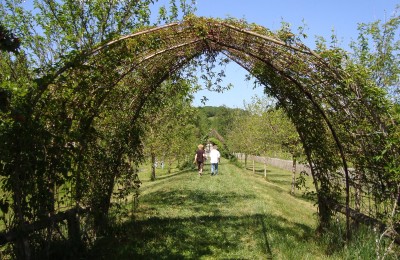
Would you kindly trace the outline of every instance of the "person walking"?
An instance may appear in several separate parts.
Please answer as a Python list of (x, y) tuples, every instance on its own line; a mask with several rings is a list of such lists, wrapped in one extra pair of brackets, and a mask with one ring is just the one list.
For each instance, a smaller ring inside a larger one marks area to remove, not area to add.
[(206, 154), (204, 148), (205, 147), (201, 144), (199, 144), (195, 155), (194, 162), (197, 165), (199, 176), (201, 176), (203, 171), (204, 163), (206, 160), (207, 159)]
[(219, 174), (218, 173), (218, 164), (220, 161), (220, 153), (217, 148), (219, 148), (215, 144), (210, 152), (210, 156), (211, 170), (211, 176)]

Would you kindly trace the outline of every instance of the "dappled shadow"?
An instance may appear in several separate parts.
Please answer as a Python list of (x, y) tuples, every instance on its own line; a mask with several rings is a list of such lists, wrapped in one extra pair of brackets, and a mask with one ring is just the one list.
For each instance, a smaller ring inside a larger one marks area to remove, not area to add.
[(253, 195), (239, 195), (234, 192), (230, 193), (214, 191), (203, 191), (201, 190), (194, 192), (190, 190), (172, 190), (170, 191), (160, 191), (144, 198), (143, 197), (143, 202), (153, 206), (150, 208), (142, 209), (142, 213), (146, 214), (146, 211), (150, 211), (155, 210), (159, 207), (167, 205), (171, 207), (184, 207), (189, 208), (193, 211), (197, 212), (201, 211), (204, 212), (208, 212), (208, 214), (219, 214), (220, 210), (219, 209), (222, 203), (226, 207), (233, 207), (238, 203), (242, 201), (247, 201), (256, 197)]
[(169, 179), (169, 178), (184, 174), (185, 173), (193, 171), (193, 169), (185, 169), (187, 170), (182, 170), (177, 172), (161, 175), (157, 175), (157, 171), (156, 174), (156, 180), (160, 180)]
[(266, 255), (267, 259), (272, 259), (273, 257), (273, 256), (268, 239), (267, 234), (267, 228), (263, 218), (262, 215), (256, 215), (260, 223), (262, 228), (262, 232), (264, 243), (264, 248)]
[(291, 184), (291, 180), (282, 180), (278, 179), (270, 178), (267, 177), (268, 181), (270, 181), (272, 183), (285, 187), (285, 186), (289, 186), (290, 188)]
[[(199, 259), (203, 258), (212, 259), (261, 259), (274, 259), (273, 252), (280, 250), (281, 242), (277, 237), (284, 237), (287, 243), (305, 240), (313, 237), (313, 229), (309, 226), (268, 213), (250, 213), (244, 215), (240, 208), (237, 215), (234, 210), (226, 210), (245, 205), (258, 197), (253, 193), (247, 194), (217, 189), (218, 185), (214, 187), (197, 189), (190, 186), (183, 185), (176, 189), (162, 189), (142, 197), (141, 202), (144, 206), (128, 221), (113, 227), (109, 235), (99, 238), (89, 253), (89, 259)], [(186, 176), (179, 174), (174, 175), (173, 181), (180, 183)], [(270, 187), (280, 192), (286, 192), (280, 187)], [(206, 181), (207, 177), (198, 177), (195, 170), (195, 177)], [(148, 218), (142, 218), (145, 216), (153, 216)], [(178, 211), (182, 215), (176, 215)], [(215, 181), (209, 184), (214, 185)]]
[[(256, 173), (260, 173), (264, 174), (265, 170), (263, 168), (261, 169), (257, 169), (257, 167), (254, 171)], [(252, 167), (247, 167), (246, 170), (252, 172), (253, 172), (253, 169)], [(267, 174), (269, 173), (267, 172), (271, 172), (270, 170), (266, 170)]]
[[(268, 173), (273, 171), (267, 171), (266, 178), (268, 182), (283, 186), (291, 186), (292, 180), (292, 176), (287, 174), (268, 174)], [(255, 176), (265, 178), (264, 174), (264, 170), (260, 170), (258, 171), (259, 172), (255, 171)]]
[[(268, 232), (273, 231), (280, 234), (292, 236), (297, 240), (301, 240), (310, 235), (312, 231), (310, 227), (297, 223), (289, 222), (283, 218), (266, 214), (256, 214), (246, 216), (209, 216), (181, 218), (162, 218), (154, 217), (144, 220), (133, 220), (118, 227), (117, 231), (110, 236), (100, 239), (93, 249), (91, 255), (91, 259), (198, 259), (202, 257), (213, 257), (216, 251), (220, 255), (226, 255), (225, 259), (238, 259), (231, 252), (239, 251), (245, 246), (243, 237), (257, 242), (255, 249), (265, 252), (265, 259), (273, 259), (271, 248), (275, 247), (268, 238)], [(247, 259), (253, 259), (250, 254)]]
[[(279, 174), (276, 173), (269, 175), (270, 178), (275, 179), (287, 179), (291, 180), (292, 176), (291, 173), (289, 174), (290, 173), (286, 174)], [(266, 176), (268, 177), (268, 175)]]

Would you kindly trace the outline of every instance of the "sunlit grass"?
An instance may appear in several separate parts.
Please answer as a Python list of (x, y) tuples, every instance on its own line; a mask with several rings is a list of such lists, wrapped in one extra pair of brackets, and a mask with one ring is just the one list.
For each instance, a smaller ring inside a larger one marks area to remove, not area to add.
[[(255, 174), (249, 166), (240, 168), (224, 159), (219, 168), (219, 175), (210, 177), (210, 165), (206, 163), (204, 175), (200, 177), (195, 169), (181, 171), (174, 165), (171, 170), (156, 168), (156, 181), (150, 181), (150, 166), (144, 165), (140, 168), (139, 175), (143, 183), (140, 189), (139, 207), (134, 211), (129, 200), (126, 205), (124, 217), (115, 210), (116, 223), (111, 227), (109, 235), (98, 238), (93, 247), (86, 256), (91, 259), (376, 259), (375, 240), (380, 234), (375, 234), (368, 229), (364, 230), (345, 246), (344, 229), (340, 222), (323, 236), (318, 236), (315, 232), (317, 223), (316, 218), (317, 210), (313, 201), (303, 198), (301, 190), (294, 195), (290, 194), (292, 176), (290, 172), (268, 166), (266, 178), (264, 174), (264, 165), (256, 163)], [(394, 247), (393, 251), (385, 259), (395, 259), (399, 247)], [(306, 180), (307, 185), (311, 185), (311, 177)], [(381, 247), (381, 255), (385, 254), (385, 248)]]
[[(326, 259), (325, 255), (313, 239), (316, 225), (315, 215), (316, 209), (312, 203), (289, 194), (291, 174), (277, 169), (268, 169), (268, 181), (262, 175), (249, 172), (223, 161), (220, 165), (220, 175), (210, 177), (208, 164), (205, 168), (205, 174), (200, 177), (195, 170), (162, 176), (152, 183), (144, 177), (138, 210), (132, 215), (131, 219), (122, 225), (113, 240), (103, 240), (101, 253), (105, 259), (264, 259), (268, 258), (279, 259)], [(145, 177), (149, 174), (143, 171)]]

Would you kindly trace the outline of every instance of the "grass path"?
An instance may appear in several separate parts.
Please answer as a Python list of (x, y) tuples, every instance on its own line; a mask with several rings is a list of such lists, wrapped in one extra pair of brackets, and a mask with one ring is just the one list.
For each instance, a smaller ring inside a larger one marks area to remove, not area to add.
[(242, 169), (224, 160), (220, 165), (220, 175), (210, 177), (208, 164), (204, 176), (199, 177), (195, 170), (161, 177), (153, 182), (145, 180), (141, 189), (139, 208), (130, 219), (119, 226), (114, 235), (96, 246), (97, 253), (104, 259), (328, 259), (314, 239), (316, 209), (311, 203), (289, 194), (291, 174), (278, 169), (268, 169), (268, 182), (261, 176)]

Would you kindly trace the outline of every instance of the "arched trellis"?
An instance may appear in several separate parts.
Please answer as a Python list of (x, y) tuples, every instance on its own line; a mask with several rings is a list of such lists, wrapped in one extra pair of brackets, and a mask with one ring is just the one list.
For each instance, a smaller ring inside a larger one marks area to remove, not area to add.
[[(336, 59), (329, 50), (318, 54), (309, 49), (290, 33), (283, 31), (274, 33), (260, 26), (232, 20), (220, 20), (195, 17), (189, 17), (183, 21), (155, 28), (149, 28), (115, 39), (87, 52), (72, 55), (68, 62), (40, 82), (38, 90), (32, 93), (33, 118), (44, 118), (52, 125), (54, 118), (47, 119), (44, 111), (52, 105), (62, 105), (72, 122), (69, 127), (67, 141), (80, 143), (72, 150), (76, 159), (91, 151), (90, 140), (93, 133), (92, 129), (104, 123), (101, 119), (104, 113), (109, 113), (121, 121), (117, 113), (118, 109), (130, 109), (132, 113), (127, 122), (120, 126), (134, 125), (143, 106), (164, 80), (176, 74), (192, 60), (203, 55), (211, 57), (221, 53), (237, 63), (252, 74), (265, 86), (266, 92), (275, 97), (291, 118), (299, 133), (312, 171), (317, 193), (321, 224), (327, 223), (335, 206), (343, 202), (341, 196), (343, 190), (347, 219), (349, 224), (350, 188), (361, 192), (363, 186), (373, 189), (379, 199), (374, 202), (378, 204), (397, 197), (397, 184), (385, 170), (386, 162), (390, 162), (396, 154), (387, 153), (387, 160), (375, 160), (387, 146), (386, 137), (390, 135), (389, 106), (382, 93), (367, 80), (346, 74), (341, 59)], [(77, 184), (75, 197), (79, 202), (83, 188), (78, 186), (83, 163), (77, 167), (75, 179)], [(114, 144), (119, 159), (125, 150), (118, 144)], [(108, 185), (105, 189), (109, 192), (114, 176), (108, 176)], [(115, 102), (115, 98), (121, 99), (123, 106)], [(354, 170), (350, 177), (349, 162)], [(337, 181), (343, 178), (345, 185)], [(52, 132), (57, 135), (57, 128)], [(74, 139), (79, 132), (79, 139)]]

